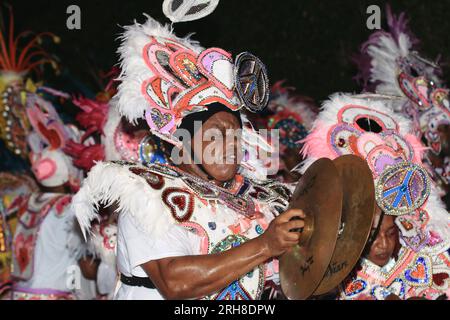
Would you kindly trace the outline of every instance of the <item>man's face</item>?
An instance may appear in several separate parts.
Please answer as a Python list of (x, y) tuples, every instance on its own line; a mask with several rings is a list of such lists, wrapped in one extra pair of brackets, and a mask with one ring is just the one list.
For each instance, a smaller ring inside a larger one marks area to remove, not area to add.
[[(197, 131), (193, 138), (194, 153), (198, 159), (202, 159), (202, 165), (206, 172), (216, 180), (222, 182), (230, 180), (236, 175), (242, 158), (242, 148), (239, 134), (241, 129), (239, 120), (232, 114), (224, 111), (217, 113), (210, 117), (207, 121), (203, 123), (202, 130)], [(201, 149), (202, 155), (197, 154)]]
[[(370, 248), (368, 259), (375, 264), (381, 267), (385, 266), (389, 261), (393, 254), (398, 240), (398, 230), (394, 222), (395, 217), (388, 215), (384, 215), (382, 221), (379, 231), (375, 240), (372, 244)], [(376, 229), (380, 219), (381, 215), (381, 209), (377, 206), (376, 214), (372, 228)]]

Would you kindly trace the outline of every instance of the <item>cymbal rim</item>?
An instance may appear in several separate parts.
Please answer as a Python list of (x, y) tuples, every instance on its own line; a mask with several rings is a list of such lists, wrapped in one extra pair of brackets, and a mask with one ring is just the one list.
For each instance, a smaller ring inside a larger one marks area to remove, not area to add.
[[(342, 219), (346, 221), (346, 225), (342, 233), (337, 239), (334, 253), (323, 279), (315, 291), (313, 295), (321, 295), (329, 292), (338, 286), (352, 270), (359, 260), (368, 240), (374, 217), (376, 205), (375, 196), (375, 190), (372, 173), (366, 161), (358, 156), (352, 155), (347, 155), (337, 158), (333, 161), (340, 173), (343, 185), (343, 197)], [(350, 215), (348, 203), (357, 196), (359, 200), (358, 206), (353, 206), (352, 212), (356, 215)], [(350, 172), (356, 175), (358, 179), (352, 179), (348, 177)]]
[[(316, 228), (308, 244), (304, 247), (296, 246), (280, 257), (280, 280), (283, 293), (290, 299), (305, 299), (312, 295), (322, 280), (333, 254), (338, 232), (341, 216), (343, 194), (341, 181), (336, 167), (330, 159), (322, 158), (313, 163), (300, 180), (291, 201), (290, 208), (298, 208), (309, 212), (309, 214), (314, 214), (314, 224)], [(315, 182), (308, 187), (304, 185), (312, 180)], [(320, 189), (325, 185), (330, 187), (326, 190)], [(316, 199), (320, 201), (307, 201)], [(299, 208), (299, 204), (305, 207)]]

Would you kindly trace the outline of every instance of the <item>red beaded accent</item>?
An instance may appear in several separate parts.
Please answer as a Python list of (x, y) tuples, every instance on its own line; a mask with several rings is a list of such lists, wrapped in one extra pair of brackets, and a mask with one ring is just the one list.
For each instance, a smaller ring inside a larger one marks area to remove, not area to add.
[(179, 188), (168, 188), (164, 190), (162, 196), (163, 202), (168, 206), (171, 211), (172, 216), (179, 222), (185, 222), (189, 220), (192, 215), (194, 207), (194, 196), (186, 190)]
[(149, 185), (154, 189), (158, 190), (162, 189), (165, 183), (164, 179), (161, 175), (154, 173), (142, 168), (133, 167), (128, 169), (131, 171), (131, 172), (144, 178)]

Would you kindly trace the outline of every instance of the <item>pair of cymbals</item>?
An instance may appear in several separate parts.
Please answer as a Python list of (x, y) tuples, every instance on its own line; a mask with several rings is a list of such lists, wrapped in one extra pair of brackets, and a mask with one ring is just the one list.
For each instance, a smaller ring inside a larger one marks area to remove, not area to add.
[(304, 226), (299, 244), (294, 247), (280, 257), (280, 279), (283, 292), (289, 299), (305, 299), (313, 295), (322, 295), (337, 287), (351, 271), (357, 262), (366, 244), (371, 228), (375, 210), (375, 194), (372, 173), (366, 162), (362, 159), (353, 155), (346, 155), (333, 160), (323, 158), (316, 161), (310, 166), (298, 183), (290, 204), (289, 209), (302, 209), (306, 217)]

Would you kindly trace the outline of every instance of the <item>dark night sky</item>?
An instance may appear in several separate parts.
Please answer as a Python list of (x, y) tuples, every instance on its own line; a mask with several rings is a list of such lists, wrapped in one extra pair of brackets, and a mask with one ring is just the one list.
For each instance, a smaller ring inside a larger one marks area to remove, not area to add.
[[(213, 14), (198, 21), (175, 24), (175, 31), (180, 37), (195, 31), (194, 39), (199, 40), (204, 47), (219, 46), (235, 54), (247, 50), (260, 57), (267, 65), (271, 82), (286, 79), (288, 85), (296, 87), (299, 93), (310, 96), (318, 101), (326, 99), (329, 94), (337, 91), (358, 92), (361, 88), (351, 79), (357, 72), (349, 58), (367, 38), (372, 31), (366, 28), (366, 7), (372, 4), (379, 4), (384, 14), (385, 1), (315, 0), (221, 0)], [(121, 32), (121, 26), (130, 24), (135, 19), (141, 22), (146, 21), (142, 14), (146, 12), (161, 22), (169, 22), (162, 14), (162, 0), (107, 1), (103, 0), (79, 1), (55, 0), (8, 0), (14, 7), (17, 31), (28, 29), (38, 32), (51, 31), (60, 36), (63, 42), (48, 48), (60, 58), (63, 74), (57, 77), (47, 71), (45, 78), (47, 85), (67, 92), (84, 94), (90, 96), (102, 89), (91, 74), (100, 70), (106, 71), (119, 61), (116, 52), (119, 42), (118, 37)], [(428, 58), (434, 58), (441, 53), (444, 64), (450, 61), (450, 43), (448, 35), (450, 31), (450, 1), (397, 0), (391, 1), (394, 13), (406, 11), (410, 19), (412, 31), (422, 40), (422, 51)], [(78, 4), (81, 9), (82, 29), (73, 31), (66, 28), (66, 8), (72, 4)], [(11, 156), (6, 156), (0, 145), (1, 162), (0, 169), (4, 170), (19, 163)], [(448, 83), (450, 71), (448, 63), (444, 70)], [(70, 115), (76, 111), (73, 107), (63, 109)]]
[[(359, 91), (358, 87), (352, 79), (356, 71), (349, 59), (349, 54), (354, 53), (362, 42), (366, 40), (371, 31), (366, 28), (366, 7), (371, 4), (379, 4), (383, 12), (385, 1), (301, 0), (221, 0), (215, 12), (202, 20), (176, 24), (174, 29), (180, 36), (194, 31), (203, 46), (219, 46), (236, 54), (242, 51), (249, 51), (260, 57), (267, 65), (272, 82), (286, 78), (289, 84), (297, 87), (298, 91), (321, 101), (334, 91)], [(62, 37), (62, 43), (54, 49), (68, 73), (90, 89), (97, 90), (89, 73), (92, 68), (107, 69), (117, 62), (117, 37), (121, 31), (120, 25), (130, 24), (134, 19), (144, 22), (143, 11), (160, 21), (169, 21), (162, 15), (161, 0), (108, 1), (102, 0), (80, 1), (13, 0), (18, 30), (27, 28), (37, 31), (51, 31)], [(445, 61), (450, 59), (450, 42), (447, 37), (450, 30), (450, 1), (397, 0), (392, 2), (394, 12), (406, 11), (410, 17), (412, 29), (422, 41), (424, 51), (428, 57), (434, 58), (441, 52)], [(66, 6), (77, 3), (82, 9), (82, 30), (72, 32), (66, 28)], [(65, 79), (56, 79), (54, 86), (66, 86)]]

